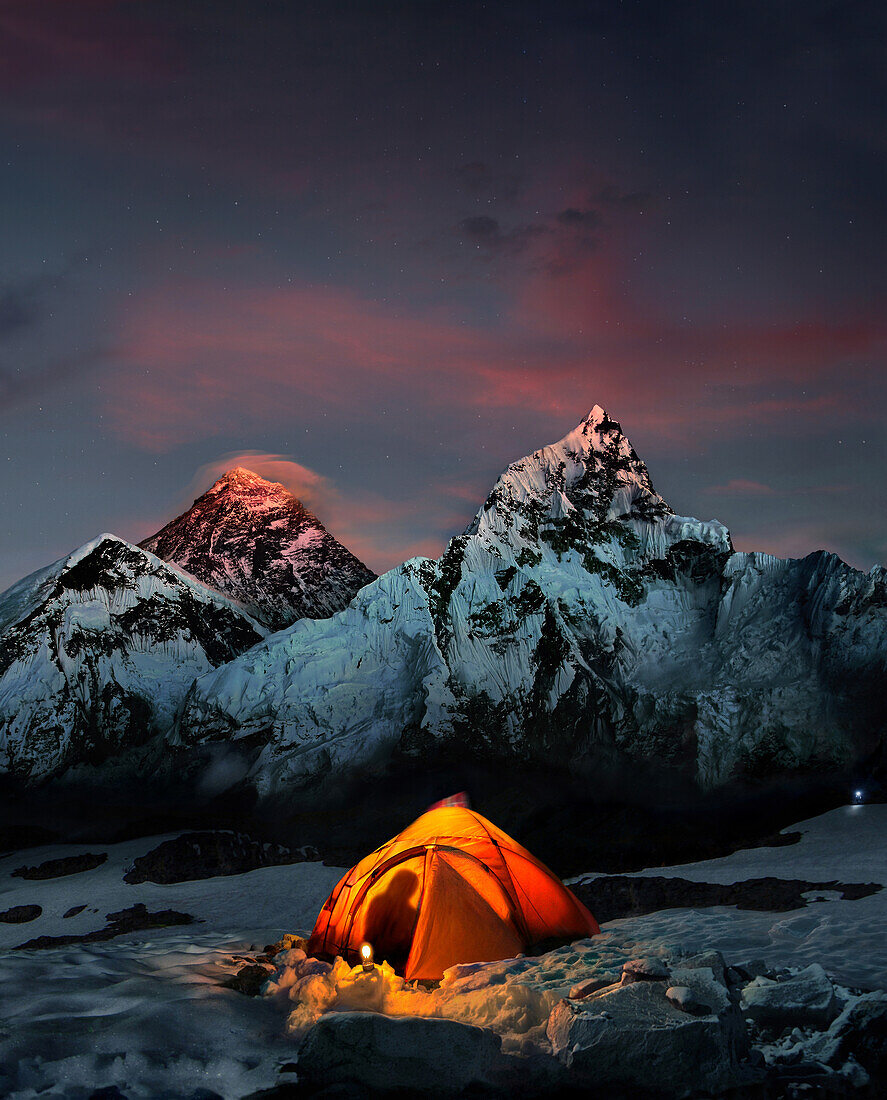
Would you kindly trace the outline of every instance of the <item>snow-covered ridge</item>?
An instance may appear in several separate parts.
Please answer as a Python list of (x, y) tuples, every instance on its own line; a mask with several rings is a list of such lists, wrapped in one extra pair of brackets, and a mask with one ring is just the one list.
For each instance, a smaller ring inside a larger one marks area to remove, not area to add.
[[(734, 552), (725, 526), (677, 515), (654, 489), (649, 473), (617, 422), (597, 405), (572, 433), (506, 468), (472, 522), (437, 560), (414, 558), (366, 585), (363, 569), (283, 487), (236, 468), (149, 542), (190, 572), (205, 570), (212, 588), (140, 549), (108, 536), (14, 586), (0, 601), (7, 663), (0, 668), (0, 717), (6, 766), (33, 776), (120, 750), (156, 731), (187, 753), (192, 746), (236, 741), (250, 780), (264, 795), (284, 792), (396, 754), (420, 759), (437, 748), (493, 759), (543, 760), (568, 766), (635, 765), (680, 771), (711, 787), (748, 776), (841, 769), (877, 750), (887, 724), (883, 682), (887, 661), (887, 570), (860, 573), (824, 552), (800, 560)], [(267, 623), (309, 589), (331, 601), (324, 618), (303, 618), (264, 640), (242, 607), (260, 607)]]
[(48, 567), (23, 579), (0, 596), (0, 626), (3, 644), (0, 660), (0, 769), (36, 778), (86, 760), (97, 760), (139, 744), (168, 729), (193, 677), (230, 659), (256, 642), (267, 632), (237, 604), (161, 559), (111, 534), (102, 534)]
[(598, 406), (565, 438), (507, 467), (465, 533), (453, 539), (439, 560), (413, 559), (366, 587), (343, 612), (323, 623), (301, 622), (196, 683), (181, 713), (177, 735), (184, 744), (253, 736), (266, 744), (252, 765), (252, 781), (267, 794), (394, 752), (421, 754), (436, 743), (454, 742), (473, 754), (592, 763), (597, 759), (632, 761), (689, 772), (708, 787), (741, 775), (844, 766), (877, 743), (885, 714), (879, 686), (887, 657), (887, 591), (883, 570), (865, 576), (828, 553), (787, 561), (734, 552), (726, 527), (677, 515), (655, 491), (648, 472), (619, 425)]
[(282, 484), (270, 482), (240, 465), (226, 472), (185, 512), (140, 545), (162, 558), (178, 565), (204, 583), (239, 601), (253, 616), (272, 629), (280, 629), (303, 617), (325, 617), (344, 607), (361, 587), (376, 576), (342, 545), (322, 525)]

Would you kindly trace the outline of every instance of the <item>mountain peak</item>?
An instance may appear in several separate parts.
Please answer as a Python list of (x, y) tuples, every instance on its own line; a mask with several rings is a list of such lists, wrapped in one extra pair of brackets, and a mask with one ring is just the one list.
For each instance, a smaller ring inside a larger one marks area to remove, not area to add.
[(581, 423), (597, 424), (610, 419), (605, 409), (596, 403)]
[(213, 494), (225, 491), (241, 491), (254, 492), (258, 490), (275, 492), (282, 495), (292, 496), (281, 483), (268, 481), (248, 468), (241, 466), (236, 466), (226, 471), (211, 487), (207, 492)]
[(375, 575), (328, 532), (320, 521), (281, 483), (268, 481), (241, 465), (227, 470), (190, 508), (140, 545), (237, 601), (260, 622), (276, 631), (305, 616), (321, 618), (340, 610)]

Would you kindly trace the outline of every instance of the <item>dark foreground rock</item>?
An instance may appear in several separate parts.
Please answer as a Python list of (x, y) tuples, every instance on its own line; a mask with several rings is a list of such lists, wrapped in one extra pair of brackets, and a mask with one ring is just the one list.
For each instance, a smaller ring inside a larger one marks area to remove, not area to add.
[(190, 924), (196, 919), (191, 915), (173, 910), (149, 912), (144, 904), (137, 904), (127, 909), (107, 914), (108, 924), (105, 928), (81, 935), (41, 936), (18, 945), (17, 949), (44, 949), (86, 943), (106, 941), (127, 933), (149, 929)]
[(826, 1033), (812, 1039), (808, 1046), (809, 1055), (835, 1071), (840, 1070), (851, 1059), (861, 1066), (873, 1081), (883, 1086), (883, 1095), (887, 1095), (887, 993), (879, 990), (865, 994), (848, 1006), (834, 1021)]
[(43, 880), (58, 877), (62, 877), (94, 869), (104, 863), (108, 858), (107, 853), (83, 853), (75, 855), (45, 861), (37, 866), (22, 866), (11, 872), (11, 877), (18, 877), (28, 880)]
[(759, 1076), (747, 1062), (748, 1042), (737, 999), (720, 976), (723, 967), (703, 956), (682, 960), (682, 965), (669, 968), (660, 960), (640, 959), (626, 963), (621, 982), (578, 1001), (566, 998), (551, 1013), (546, 1031), (555, 1055), (567, 1070), (573, 1084), (630, 1094), (681, 1097), (697, 1094), (716, 1094), (751, 1083)]
[(148, 881), (163, 885), (222, 876), (238, 875), (262, 867), (292, 864), (319, 858), (316, 850), (307, 846), (299, 849), (291, 849), (279, 844), (257, 841), (244, 834), (225, 831), (204, 831), (186, 834), (162, 843), (144, 855), (135, 859), (132, 866), (124, 875), (124, 881), (134, 884)]
[(766, 1027), (775, 1027), (783, 1030), (788, 1027), (827, 1028), (839, 1013), (836, 991), (820, 964), (813, 964), (780, 981), (763, 975), (756, 978), (745, 986), (742, 992), (742, 1010), (748, 1018)]
[(597, 1100), (802, 1100), (878, 1100), (887, 1094), (887, 992), (862, 993), (834, 985), (820, 966), (775, 970), (758, 961), (728, 966), (720, 952), (710, 951), (690, 956), (633, 958), (602, 988), (598, 974), (576, 984), (548, 1015), (544, 1040), (528, 1036), (519, 1053), (503, 1053), (496, 1032), (441, 1018), (390, 1017), (379, 1012), (335, 1011), (321, 1017), (303, 1039), (293, 1081), (281, 1082), (265, 1098), (456, 1096), (497, 1099), (591, 1097)]
[(244, 965), (237, 973), (223, 983), (224, 986), (248, 996), (258, 996), (274, 969), (271, 965), (262, 965), (257, 963)]
[(12, 907), (0, 913), (0, 922), (11, 924), (27, 923), (36, 919), (42, 914), (42, 906), (35, 904), (21, 905)]
[(698, 908), (734, 905), (740, 909), (780, 912), (805, 907), (811, 899), (804, 897), (806, 893), (836, 892), (844, 900), (858, 900), (880, 891), (884, 887), (877, 883), (810, 882), (769, 877), (752, 879), (731, 884), (696, 882), (681, 878), (619, 876), (601, 876), (571, 885), (571, 889), (595, 915), (600, 923), (670, 908)]
[(502, 1063), (501, 1040), (493, 1031), (444, 1019), (412, 1017), (392, 1017), (370, 1012), (339, 1012), (326, 1015), (308, 1032), (299, 1050), (298, 1067), (300, 1078), (307, 1086), (354, 1088), (385, 1092), (396, 1090), (423, 1095), (458, 1095), (473, 1086), (489, 1083)]

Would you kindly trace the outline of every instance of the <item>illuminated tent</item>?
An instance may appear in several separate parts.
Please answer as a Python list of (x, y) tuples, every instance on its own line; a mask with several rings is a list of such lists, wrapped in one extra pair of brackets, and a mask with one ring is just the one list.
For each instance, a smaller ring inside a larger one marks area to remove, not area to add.
[(359, 862), (338, 883), (319, 914), (308, 947), (309, 955), (341, 956), (355, 963), (361, 943), (370, 942), (377, 959), (385, 959), (408, 979), (440, 979), (447, 968), (460, 963), (515, 957), (533, 944), (551, 938), (583, 938), (600, 932), (594, 917), (548, 868), (501, 830), (479, 814), (461, 806), (440, 806), (427, 811), (405, 830)]

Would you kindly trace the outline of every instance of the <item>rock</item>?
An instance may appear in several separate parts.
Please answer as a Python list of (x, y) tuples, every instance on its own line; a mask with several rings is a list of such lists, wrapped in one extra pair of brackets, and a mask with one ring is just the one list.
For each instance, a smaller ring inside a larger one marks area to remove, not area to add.
[(669, 970), (659, 958), (640, 958), (627, 961), (623, 967), (621, 980), (623, 984), (644, 981), (658, 982), (667, 980), (669, 976)]
[(775, 971), (766, 963), (760, 959), (756, 959), (740, 964), (735, 964), (730, 968), (735, 971), (743, 982), (748, 982), (758, 977), (763, 976), (771, 978), (775, 977)]
[(50, 860), (33, 867), (23, 866), (11, 872), (11, 877), (19, 877), (29, 880), (40, 880), (71, 875), (94, 869), (104, 863), (108, 858), (107, 853), (84, 853)]
[(25, 905), (15, 906), (0, 913), (0, 922), (15, 924), (26, 923), (34, 920), (42, 914), (42, 906), (35, 904), (30, 905)]
[(676, 1008), (692, 1016), (706, 1016), (712, 1014), (712, 1006), (701, 1000), (693, 990), (686, 986), (672, 986), (666, 990), (666, 998)]
[(260, 867), (292, 864), (317, 858), (316, 850), (308, 846), (293, 851), (281, 845), (257, 841), (244, 834), (225, 831), (205, 831), (187, 834), (162, 843), (144, 855), (135, 859), (132, 866), (123, 876), (126, 882), (136, 884), (148, 881), (165, 885), (214, 877), (241, 874)]
[(602, 976), (589, 979), (572, 987), (568, 995), (570, 999), (583, 999), (600, 990), (611, 986), (617, 983), (617, 979), (612, 975), (607, 974)]
[(807, 1046), (809, 1054), (830, 1067), (837, 1070), (844, 1066), (851, 1058), (860, 1065), (880, 1083), (887, 1083), (887, 993), (879, 990), (863, 995), (847, 1006), (833, 1022), (826, 1033)]
[(820, 964), (812, 964), (802, 970), (791, 973), (783, 980), (778, 981), (760, 975), (743, 988), (741, 1006), (746, 1016), (765, 1027), (780, 1032), (792, 1027), (804, 1027), (827, 1028), (838, 1014), (838, 1004), (834, 988)]
[(721, 952), (716, 951), (709, 951), (680, 959), (678, 964), (681, 971), (690, 970), (705, 969), (710, 970), (715, 980), (722, 984), (727, 985), (726, 964)]
[(87, 907), (86, 904), (82, 904), (69, 908), (63, 915), (63, 919), (67, 919), (76, 916), (83, 911)]
[(737, 1084), (741, 1076), (733, 1025), (715, 1014), (697, 1018), (668, 1003), (663, 982), (634, 981), (580, 1002), (564, 1000), (557, 1005), (548, 1019), (547, 1034), (555, 1054), (570, 1071), (570, 1083), (596, 1085), (605, 1096), (608, 1089), (625, 1090), (627, 1095), (648, 1090), (659, 1096), (684, 1097), (696, 1093), (716, 1093)]
[(321, 1018), (306, 1035), (299, 1049), (298, 1062), (300, 1078), (313, 1085), (351, 1085), (379, 1091), (410, 1090), (424, 1095), (460, 1093), (473, 1084), (488, 1082), (504, 1059), (500, 1052), (500, 1038), (490, 1030), (439, 1018), (392, 1017), (370, 1012), (333, 1012)]
[(75, 944), (106, 941), (123, 934), (135, 931), (194, 923), (194, 916), (173, 910), (149, 912), (144, 904), (138, 903), (126, 909), (106, 914), (108, 922), (105, 928), (81, 935), (41, 936), (18, 945), (16, 949), (45, 949)]
[(584, 880), (574, 885), (574, 892), (591, 910), (601, 922), (674, 908), (698, 908), (729, 905), (742, 909), (780, 912), (806, 907), (815, 892), (832, 892), (847, 900), (856, 900), (877, 893), (882, 887), (875, 883), (809, 882), (805, 880), (788, 880), (771, 877), (750, 879), (730, 884), (699, 882), (677, 877), (609, 875)]
[(258, 964), (250, 964), (243, 967), (233, 976), (222, 983), (225, 987), (233, 989), (248, 996), (258, 996), (274, 970)]

